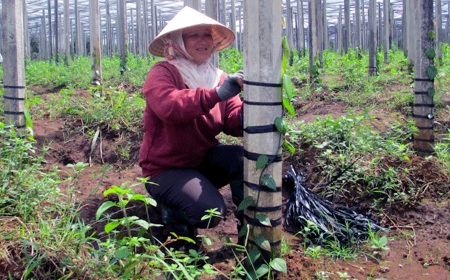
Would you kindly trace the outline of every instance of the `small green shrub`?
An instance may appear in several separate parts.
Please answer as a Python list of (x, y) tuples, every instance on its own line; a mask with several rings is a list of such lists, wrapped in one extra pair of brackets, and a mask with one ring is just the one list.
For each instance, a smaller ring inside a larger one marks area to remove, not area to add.
[(240, 70), (244, 70), (244, 58), (242, 54), (237, 49), (233, 48), (228, 48), (230, 49), (226, 49), (219, 52), (219, 68), (223, 70), (224, 72), (229, 73), (234, 73)]
[[(412, 153), (408, 141), (416, 129), (411, 123), (401, 124), (393, 124), (387, 132), (383, 134), (374, 131), (370, 124), (371, 117), (366, 114), (358, 117), (350, 111), (347, 115), (334, 120), (330, 117), (311, 123), (300, 122), (294, 125), (289, 133), (290, 142), (308, 152), (314, 151), (316, 161), (321, 170), (320, 174), (325, 182), (329, 182), (322, 192), (323, 196), (350, 201), (373, 200), (372, 207), (391, 206), (397, 203), (404, 204), (414, 199), (414, 191), (417, 187), (408, 177), (407, 171), (402, 168), (400, 162), (409, 161)], [(301, 157), (301, 149), (298, 156)]]
[(439, 162), (441, 162), (443, 165), (447, 174), (450, 176), (450, 131), (449, 129), (448, 134), (445, 134), (441, 141), (437, 142), (434, 147), (436, 156)]
[(29, 219), (38, 213), (41, 209), (41, 203), (48, 201), (52, 201), (52, 198), (59, 193), (59, 189), (57, 188), (58, 180), (57, 172), (50, 170), (44, 171), (42, 167), (44, 154), (38, 154), (34, 146), (34, 141), (31, 137), (27, 137), (18, 132), (11, 127), (6, 126), (4, 123), (0, 123), (0, 137), (1, 141), (0, 148), (0, 216), (16, 216), (25, 219)]

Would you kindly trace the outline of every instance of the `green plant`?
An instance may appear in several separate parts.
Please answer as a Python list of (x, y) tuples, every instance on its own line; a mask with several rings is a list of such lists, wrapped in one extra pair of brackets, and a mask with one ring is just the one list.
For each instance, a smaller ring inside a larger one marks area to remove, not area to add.
[[(147, 217), (145, 220), (135, 216), (131, 216), (127, 214), (127, 205), (132, 202), (141, 202), (145, 205), (156, 206), (156, 202), (152, 199), (143, 195), (133, 192), (125, 183), (120, 186), (113, 186), (104, 192), (105, 196), (116, 196), (118, 201), (105, 201), (98, 209), (96, 215), (96, 220), (102, 220), (105, 215), (109, 210), (118, 208), (122, 215), (116, 218), (110, 218), (105, 225), (105, 232), (109, 234), (108, 238), (100, 244), (100, 248), (95, 252), (106, 260), (108, 264), (104, 269), (104, 273), (115, 275), (121, 275), (121, 277), (130, 278), (142, 275), (143, 272), (148, 273), (150, 278), (163, 275), (177, 279), (197, 279), (202, 275), (210, 275), (218, 273), (211, 265), (206, 263), (200, 269), (199, 262), (205, 263), (208, 257), (202, 253), (191, 249), (188, 253), (181, 251), (176, 251), (167, 247), (167, 245), (178, 240), (193, 241), (188, 237), (174, 235), (175, 239), (169, 239), (164, 243), (152, 237), (146, 237), (145, 233), (149, 231), (152, 236), (151, 228), (159, 225), (149, 222), (149, 217), (148, 208), (146, 208)], [(212, 209), (202, 218), (207, 219), (221, 215), (215, 209)], [(207, 242), (211, 243), (208, 237), (204, 236), (200, 236)], [(125, 230), (125, 235), (120, 234), (120, 226)]]
[(320, 166), (322, 175), (327, 183), (327, 188), (323, 189), (322, 195), (336, 199), (344, 198), (348, 199), (350, 194), (347, 189), (353, 189), (351, 194), (354, 199), (373, 199), (373, 208), (383, 203), (404, 205), (417, 199), (414, 193), (417, 188), (413, 180), (408, 179), (407, 170), (402, 168), (401, 162), (408, 163), (412, 153), (409, 142), (411, 137), (416, 129), (410, 121), (404, 124), (393, 124), (383, 135), (373, 130), (370, 124), (372, 118), (366, 113), (361, 116), (356, 116), (350, 110), (347, 115), (340, 117), (335, 120), (330, 117), (308, 124), (301, 122), (294, 124), (287, 133), (290, 142), (296, 147), (302, 147), (307, 152), (314, 152), (318, 166)]
[(45, 171), (41, 168), (41, 164), (44, 160), (44, 154), (38, 154), (34, 146), (34, 138), (23, 135), (12, 127), (8, 127), (4, 123), (0, 123), (0, 139), (2, 140), (0, 146), (0, 164), (1, 168), (0, 173), (0, 215), (7, 216), (17, 216), (25, 219), (29, 219), (35, 215), (41, 208), (41, 204), (59, 193), (57, 186), (58, 182), (58, 170), (53, 170)]
[[(206, 229), (207, 232), (210, 228), (210, 226), (211, 220), (215, 217), (221, 217), (221, 213), (219, 212), (217, 208), (213, 208), (215, 209), (210, 209), (206, 211), (206, 216), (205, 214), (202, 218), (202, 220), (208, 220), (208, 223)], [(212, 242), (210, 238), (205, 234), (206, 235), (198, 235), (198, 237), (202, 238), (203, 242), (208, 246), (212, 246)]]
[(320, 246), (308, 246), (307, 248), (306, 246), (305, 252), (304, 250), (305, 255), (315, 259), (316, 259), (323, 255), (322, 251), (322, 247)]
[(317, 280), (322, 280), (329, 279), (329, 276), (327, 275), (331, 274), (332, 274), (332, 273), (324, 271), (317, 271), (315, 275)]
[(386, 246), (388, 242), (386, 236), (382, 236), (378, 238), (374, 236), (370, 238), (372, 244), (371, 248), (375, 249), (379, 250), (377, 249), (385, 250), (389, 250), (389, 247)]
[[(104, 212), (113, 207), (117, 207), (121, 210), (123, 214), (123, 218), (113, 219), (105, 225), (105, 232), (109, 233), (114, 230), (120, 225), (125, 227), (127, 231), (128, 238), (133, 238), (132, 232), (132, 226), (136, 225), (148, 231), (152, 226), (159, 226), (148, 222), (148, 221), (140, 219), (136, 216), (132, 216), (128, 217), (126, 209), (127, 204), (131, 201), (140, 201), (147, 205), (156, 206), (156, 201), (149, 197), (147, 197), (141, 194), (135, 193), (130, 189), (126, 187), (127, 183), (124, 183), (120, 186), (116, 186), (114, 185), (103, 193), (106, 198), (109, 195), (115, 195), (119, 198), (117, 202), (113, 201), (105, 201), (98, 209), (96, 213), (96, 219), (98, 220)], [(148, 220), (150, 220), (147, 207), (146, 209), (147, 216)]]
[(67, 125), (67, 129), (68, 133), (85, 135), (91, 142), (91, 156), (105, 137), (115, 139), (116, 143), (114, 151), (118, 158), (119, 162), (127, 162), (133, 152), (139, 149), (139, 143), (132, 140), (142, 138), (141, 120), (145, 105), (145, 101), (139, 93), (134, 94), (130, 94), (125, 91), (112, 88), (101, 87), (91, 87), (91, 93), (90, 97), (74, 95), (72, 91), (68, 90), (61, 91), (62, 97), (53, 99), (49, 102), (38, 105), (45, 107), (41, 110), (49, 111), (50, 118), (60, 118), (62, 117), (72, 119)]
[[(228, 239), (227, 245), (233, 246), (239, 251), (243, 252), (246, 257), (246, 262), (241, 261), (235, 252), (233, 250), (233, 253), (239, 265), (239, 269), (237, 271), (241, 276), (245, 276), (251, 279), (259, 279), (263, 277), (267, 277), (267, 279), (271, 279), (274, 271), (285, 273), (287, 273), (287, 268), (286, 263), (283, 259), (278, 257), (270, 258), (263, 256), (262, 251), (271, 252), (271, 246), (267, 239), (262, 235), (258, 235), (254, 237), (255, 246), (248, 251), (247, 247), (249, 235), (252, 230), (248, 224), (243, 227), (239, 233), (239, 236), (245, 236), (244, 244), (233, 244), (229, 238)], [(258, 201), (259, 197), (254, 200), (252, 196), (247, 196), (238, 207), (237, 211), (242, 211)], [(270, 221), (266, 215), (261, 213), (259, 214), (255, 214), (255, 218), (262, 224), (269, 226), (271, 226)], [(273, 188), (274, 184), (273, 178), (263, 175), (261, 179), (264, 186)], [(257, 166), (267, 164), (266, 159), (260, 157), (258, 160)]]
[(340, 279), (351, 279), (349, 278), (355, 279), (357, 278), (353, 278), (348, 274), (348, 272), (343, 272), (337, 271), (337, 273)]
[[(49, 61), (32, 60), (27, 63), (25, 68), (27, 85), (56, 88), (80, 89), (89, 87), (91, 83), (91, 63), (89, 57), (80, 56), (70, 62), (69, 66), (63, 63), (55, 63), (55, 61)], [(107, 57), (102, 57), (102, 78), (103, 84), (106, 88), (130, 84), (141, 87), (144, 83), (149, 70), (153, 64), (157, 61), (151, 57), (140, 57), (135, 55), (129, 54), (127, 60), (126, 71), (122, 71), (121, 61), (119, 56)]]
[(240, 70), (244, 70), (244, 59), (243, 54), (239, 52), (236, 48), (230, 48), (222, 50), (219, 53), (219, 68), (223, 70), (224, 72), (229, 73), (234, 73)]
[(336, 240), (328, 240), (325, 245), (324, 248), (324, 255), (334, 259), (341, 259), (348, 260), (346, 259), (354, 260), (356, 259), (358, 247), (355, 247), (350, 244), (343, 244)]
[(437, 142), (434, 147), (435, 153), (438, 160), (443, 165), (446, 172), (446, 173), (450, 175), (450, 130), (448, 130), (448, 133), (444, 135), (444, 136), (441, 141)]
[[(26, 279), (43, 279), (62, 278), (69, 275), (83, 278), (87, 272), (86, 268), (79, 267), (76, 263), (84, 263), (83, 256), (89, 249), (94, 239), (87, 234), (90, 227), (78, 222), (78, 215), (77, 208), (74, 204), (74, 194), (75, 184), (71, 185), (69, 178), (66, 183), (70, 186), (65, 194), (59, 190), (59, 185), (62, 181), (60, 177), (60, 171), (56, 168), (49, 168), (41, 164), (46, 162), (41, 155), (36, 152), (33, 139), (20, 134), (11, 127), (0, 124), (0, 138), (2, 139), (0, 147), (1, 184), (0, 191), (0, 220), (2, 231), (0, 239), (0, 254), (9, 263), (20, 263), (23, 270), (15, 272), (10, 277)], [(81, 164), (72, 166), (77, 174), (83, 168)], [(13, 251), (5, 250), (14, 247)]]
[(282, 237), (281, 244), (281, 255), (285, 255), (289, 253), (290, 252), (291, 252), (290, 246), (289, 244), (284, 237)]

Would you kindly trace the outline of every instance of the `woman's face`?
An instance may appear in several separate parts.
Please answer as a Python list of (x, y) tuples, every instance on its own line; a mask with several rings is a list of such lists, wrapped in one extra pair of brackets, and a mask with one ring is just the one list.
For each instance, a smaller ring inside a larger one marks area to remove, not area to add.
[(196, 64), (201, 64), (207, 62), (211, 58), (213, 51), (213, 39), (211, 33), (211, 27), (207, 26), (197, 26), (193, 27), (187, 28), (183, 31), (182, 36), (186, 51), (193, 59)]

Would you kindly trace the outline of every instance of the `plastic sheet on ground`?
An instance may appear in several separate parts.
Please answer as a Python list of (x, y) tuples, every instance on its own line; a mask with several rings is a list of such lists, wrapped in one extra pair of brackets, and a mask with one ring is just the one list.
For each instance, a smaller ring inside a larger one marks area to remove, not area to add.
[(305, 188), (305, 176), (297, 172), (293, 166), (291, 166), (283, 180), (283, 187), (293, 188), (293, 190), (286, 202), (286, 210), (284, 214), (284, 225), (286, 230), (295, 233), (300, 232), (308, 237), (308, 239), (315, 243), (322, 243), (327, 240), (333, 239), (345, 244), (350, 243), (356, 243), (365, 239), (369, 236), (370, 231), (376, 233), (384, 229), (372, 218), (356, 212), (348, 207), (334, 203)]

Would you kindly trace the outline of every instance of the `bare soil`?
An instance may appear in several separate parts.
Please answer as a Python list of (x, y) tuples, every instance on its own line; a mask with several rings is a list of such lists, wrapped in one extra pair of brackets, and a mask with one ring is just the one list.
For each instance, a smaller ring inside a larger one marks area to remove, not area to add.
[[(379, 222), (389, 229), (388, 251), (376, 252), (367, 249), (365, 253), (358, 254), (356, 259), (348, 260), (325, 258), (314, 259), (305, 255), (300, 238), (284, 231), (284, 236), (290, 245), (290, 253), (284, 256), (288, 266), (288, 275), (278, 275), (276, 279), (316, 279), (318, 275), (326, 276), (330, 279), (345, 279), (347, 275), (353, 279), (432, 279), (441, 280), (450, 279), (450, 202), (448, 197), (441, 197), (437, 191), (432, 189), (434, 185), (430, 183), (430, 187), (424, 190), (422, 197), (418, 203), (406, 209), (389, 210), (379, 216)], [(133, 184), (142, 173), (136, 161), (126, 165), (117, 165), (117, 155), (113, 154), (110, 148), (115, 144), (114, 140), (104, 137), (101, 149), (99, 147), (92, 156), (92, 164), (83, 171), (77, 185), (80, 201), (102, 200), (102, 192), (113, 185), (119, 185), (125, 182)], [(72, 172), (67, 163), (89, 162), (90, 144), (83, 135), (70, 133), (67, 120), (42, 118), (34, 121), (34, 133), (39, 146), (50, 146), (46, 159), (48, 167), (56, 165), (68, 174)], [(218, 242), (211, 248), (206, 248), (210, 258), (209, 262), (226, 274), (230, 271), (235, 263), (234, 257), (223, 246), (222, 236), (230, 236), (233, 240), (237, 240), (237, 235), (230, 192), (227, 186), (221, 190), (229, 207), (227, 219), (215, 228), (208, 230), (206, 234)], [(334, 118), (347, 114), (347, 105), (337, 102), (315, 100), (317, 101), (300, 103), (296, 106), (300, 120), (313, 121), (318, 117), (325, 117), (330, 113)], [(437, 179), (434, 174), (436, 166), (426, 163), (423, 158), (413, 158), (410, 168), (416, 172), (416, 178), (426, 184)], [(381, 131), (399, 117), (382, 111), (370, 113), (376, 117), (374, 125), (376, 129)], [(92, 208), (84, 207), (84, 218), (89, 219), (89, 215), (95, 214)], [(448, 116), (443, 116), (439, 123), (449, 125)], [(137, 185), (136, 191), (146, 194), (145, 188)], [(104, 163), (109, 163), (113, 168), (105, 169)], [(287, 160), (284, 167), (294, 163)], [(137, 159), (135, 154), (131, 159)], [(288, 194), (284, 193), (285, 199)]]

